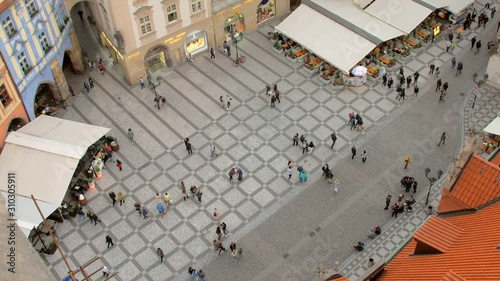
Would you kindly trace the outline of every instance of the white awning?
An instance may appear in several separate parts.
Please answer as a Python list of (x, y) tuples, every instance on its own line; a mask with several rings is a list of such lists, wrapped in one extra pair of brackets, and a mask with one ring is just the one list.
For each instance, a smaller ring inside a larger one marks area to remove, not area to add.
[(410, 0), (400, 0), (396, 1), (392, 0), (376, 0), (367, 8), (364, 10), (369, 14), (401, 30), (407, 34), (410, 33), (434, 11)]
[(374, 49), (376, 45), (363, 37), (316, 11), (305, 5), (301, 5), (290, 15), (276, 27), (276, 29), (323, 59), (346, 73), (364, 57)]
[(458, 14), (459, 13), (466, 8), (472, 3), (475, 1), (473, 0), (448, 0), (448, 5), (445, 7), (444, 8), (454, 14)]
[(405, 34), (404, 32), (385, 22), (367, 13), (355, 3), (351, 0), (311, 0), (311, 1), (327, 11), (327, 12), (345, 20), (352, 25), (352, 30), (356, 32), (356, 28), (373, 36), (379, 39), (381, 43)]
[(500, 135), (500, 117), (496, 117), (491, 123), (486, 126), (487, 127), (483, 129), (484, 132), (489, 133), (496, 135)]
[[(414, 1), (418, 3), (427, 4), (428, 7), (431, 7), (436, 10), (437, 9), (445, 7), (448, 5), (449, 5), (450, 0), (414, 0)], [(451, 0), (452, 1), (454, 0)]]
[[(61, 203), (65, 195), (79, 161), (85, 154), (88, 148), (110, 130), (110, 129), (42, 115), (17, 131), (9, 133), (6, 139), (4, 147), (0, 156), (0, 181), (7, 183), (9, 173), (15, 174), (16, 215), (21, 228), (30, 227), (24, 231), (30, 232), (33, 225), (37, 226), (42, 221), (30, 196), (34, 195), (46, 216), (50, 215)], [(2, 184), (0, 190), (8, 203), (7, 192), (9, 192), (7, 184)]]

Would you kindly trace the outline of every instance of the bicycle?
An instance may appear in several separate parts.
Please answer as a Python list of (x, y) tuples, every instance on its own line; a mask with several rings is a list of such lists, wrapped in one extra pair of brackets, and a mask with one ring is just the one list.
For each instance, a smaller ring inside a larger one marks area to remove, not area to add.
[(244, 63), (246, 61), (246, 57), (243, 55), (240, 56), (235, 58), (234, 62), (233, 60), (233, 64), (235, 67), (239, 66), (240, 63)]

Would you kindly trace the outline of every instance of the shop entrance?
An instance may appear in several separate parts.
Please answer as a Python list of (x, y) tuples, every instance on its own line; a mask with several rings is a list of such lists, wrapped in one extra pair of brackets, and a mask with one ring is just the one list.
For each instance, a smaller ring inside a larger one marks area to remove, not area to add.
[(158, 46), (151, 49), (147, 52), (145, 57), (146, 67), (147, 67), (149, 72), (153, 73), (163, 69), (167, 67), (169, 67), (168, 53), (168, 49), (166, 47), (162, 46)]
[(9, 125), (7, 132), (17, 131), (17, 130), (21, 128), (28, 123), (24, 120), (20, 118), (15, 118), (13, 119), (12, 119)]
[(53, 113), (57, 112), (57, 109), (61, 102), (55, 98), (56, 94), (56, 89), (54, 85), (50, 83), (43, 83), (38, 86), (36, 93), (34, 107), (34, 112), (37, 117), (42, 114), (53, 115)]
[(199, 53), (208, 49), (207, 39), (207, 35), (205, 31), (203, 30), (197, 30), (188, 34), (185, 40), (185, 43), (186, 55), (190, 53), (192, 55)]
[(245, 27), (244, 22), (244, 18), (243, 14), (239, 13), (235, 13), (235, 14), (227, 18), (225, 22), (224, 27), (225, 40), (229, 42), (235, 40), (240, 41), (243, 39)]
[(275, 0), (262, 0), (259, 5), (258, 5), (256, 14), (257, 16), (257, 24), (259, 24), (275, 16), (276, 13), (275, 8)]

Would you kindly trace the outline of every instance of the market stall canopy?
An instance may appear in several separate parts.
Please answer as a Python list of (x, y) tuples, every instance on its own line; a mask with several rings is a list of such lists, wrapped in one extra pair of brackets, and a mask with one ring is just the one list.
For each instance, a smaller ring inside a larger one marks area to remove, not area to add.
[(491, 123), (486, 126), (487, 127), (483, 129), (484, 132), (489, 133), (500, 136), (500, 117), (496, 117)]
[[(16, 216), (18, 224), (27, 235), (34, 226), (38, 226), (42, 220), (31, 199), (31, 195), (34, 195), (46, 216), (50, 215), (53, 211), (59, 207), (65, 195), (79, 161), (85, 154), (88, 148), (106, 134), (110, 129), (57, 118), (46, 115), (42, 115), (17, 131), (9, 133), (6, 139), (4, 147), (0, 156), (0, 180), (7, 184), (9, 173), (14, 173), (16, 180), (15, 188), (16, 202)], [(4, 184), (0, 186), (0, 191), (7, 201), (8, 186)]]
[(302, 2), (308, 5), (349, 29), (357, 33), (376, 44), (379, 44), (400, 36), (405, 34), (404, 32), (389, 24), (373, 16), (366, 12), (352, 0), (304, 0)]
[[(434, 10), (439, 9), (445, 7), (449, 5), (450, 0), (413, 0), (415, 2), (425, 6), (429, 8)], [(454, 0), (451, 0), (452, 1)]]
[(377, 46), (364, 38), (316, 11), (305, 5), (301, 5), (295, 11), (276, 27), (277, 30), (304, 47), (346, 73)]
[(434, 11), (411, 0), (400, 0), (396, 2), (393, 0), (376, 0), (364, 10), (371, 15), (393, 26), (407, 34), (409, 34)]
[(448, 5), (444, 7), (445, 9), (454, 14), (458, 14), (459, 13), (475, 1), (473, 0), (448, 0)]

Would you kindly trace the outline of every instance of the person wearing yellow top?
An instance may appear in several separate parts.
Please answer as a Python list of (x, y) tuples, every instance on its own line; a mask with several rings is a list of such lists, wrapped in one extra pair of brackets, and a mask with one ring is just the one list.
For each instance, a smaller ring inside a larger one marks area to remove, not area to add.
[(168, 208), (171, 204), (172, 198), (171, 200), (171, 195), (167, 193), (165, 193), (164, 197), (163, 195), (163, 200), (165, 203)]
[(125, 197), (126, 197), (125, 193), (119, 192), (117, 196), (118, 198), (118, 200), (120, 204), (121, 207), (124, 202), (125, 204)]

